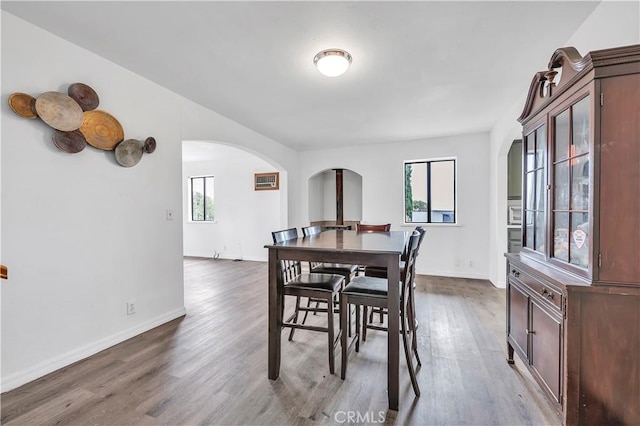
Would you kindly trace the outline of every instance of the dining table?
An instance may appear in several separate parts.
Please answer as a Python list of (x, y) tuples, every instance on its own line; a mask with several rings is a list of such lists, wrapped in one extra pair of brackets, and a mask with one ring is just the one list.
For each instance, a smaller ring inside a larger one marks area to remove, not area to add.
[[(281, 346), (282, 316), (284, 300), (283, 284), (278, 278), (278, 265), (280, 260), (318, 261), (323, 262), (383, 267), (387, 269), (388, 282), (400, 283), (400, 261), (409, 233), (402, 231), (376, 232), (362, 232), (347, 230), (329, 230), (313, 236), (303, 237), (265, 246), (268, 251), (268, 378), (275, 381), (279, 376), (281, 360)], [(398, 410), (399, 400), (399, 332), (400, 302), (399, 285), (389, 285), (388, 289), (387, 376), (388, 404), (390, 410)]]

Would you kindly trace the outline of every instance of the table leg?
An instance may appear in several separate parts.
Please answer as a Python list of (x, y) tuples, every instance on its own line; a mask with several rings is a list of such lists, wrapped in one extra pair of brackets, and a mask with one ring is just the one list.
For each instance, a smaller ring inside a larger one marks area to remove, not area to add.
[(387, 264), (388, 290), (388, 374), (388, 397), (390, 410), (398, 410), (399, 402), (399, 316), (399, 284), (400, 280), (399, 265), (399, 256), (390, 256)]
[(277, 272), (277, 249), (269, 248), (269, 265), (268, 294), (269, 303), (268, 314), (268, 378), (272, 380), (277, 379), (279, 375), (281, 352), (281, 330), (280, 325), (282, 312), (282, 299), (281, 290), (278, 285)]

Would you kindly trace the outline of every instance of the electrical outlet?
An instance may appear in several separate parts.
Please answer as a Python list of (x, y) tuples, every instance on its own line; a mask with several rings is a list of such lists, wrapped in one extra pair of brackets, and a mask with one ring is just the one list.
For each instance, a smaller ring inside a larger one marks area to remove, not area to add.
[(474, 266), (474, 264), (473, 260), (469, 260), (468, 266), (471, 268), (475, 267)]
[(135, 302), (133, 301), (128, 301), (127, 304), (127, 315), (131, 315), (136, 313), (135, 304)]

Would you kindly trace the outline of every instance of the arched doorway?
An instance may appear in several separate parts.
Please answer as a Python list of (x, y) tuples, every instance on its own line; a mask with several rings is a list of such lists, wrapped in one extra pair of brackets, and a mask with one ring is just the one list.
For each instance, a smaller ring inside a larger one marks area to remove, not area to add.
[[(263, 245), (271, 240), (271, 231), (281, 228), (283, 206), (286, 202), (287, 175), (260, 157), (243, 149), (230, 145), (209, 141), (183, 141), (182, 181), (183, 195), (183, 256), (244, 260), (267, 261), (267, 253)], [(193, 183), (202, 181), (208, 186), (205, 205), (210, 211), (205, 220), (193, 216)], [(254, 190), (254, 173), (279, 172), (280, 184), (277, 190)]]
[(317, 173), (309, 178), (308, 184), (309, 204), (309, 223), (316, 224), (326, 227), (339, 225), (353, 226), (362, 219), (362, 175), (348, 169), (327, 169)]

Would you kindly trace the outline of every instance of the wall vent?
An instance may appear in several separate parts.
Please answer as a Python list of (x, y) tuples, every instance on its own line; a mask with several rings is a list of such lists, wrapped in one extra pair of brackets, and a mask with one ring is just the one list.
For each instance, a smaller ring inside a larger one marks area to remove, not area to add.
[(279, 172), (271, 172), (267, 173), (254, 173), (254, 190), (279, 190)]

